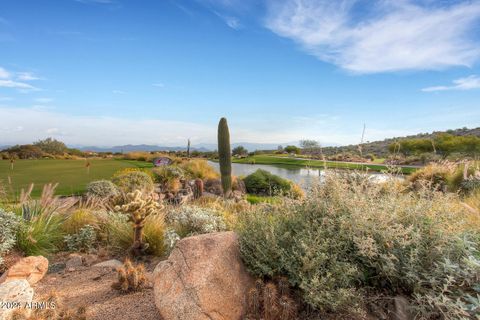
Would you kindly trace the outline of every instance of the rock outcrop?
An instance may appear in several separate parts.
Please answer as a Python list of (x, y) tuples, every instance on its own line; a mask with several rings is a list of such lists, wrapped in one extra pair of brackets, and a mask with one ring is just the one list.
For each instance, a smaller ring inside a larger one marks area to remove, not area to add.
[(12, 315), (14, 311), (20, 309), (25, 310), (27, 316), (31, 310), (26, 306), (31, 303), (33, 298), (34, 292), (27, 280), (12, 280), (4, 283), (0, 284), (0, 300), (2, 303), (2, 308), (0, 308), (0, 320), (10, 320)]
[(30, 256), (21, 259), (6, 271), (0, 278), (0, 284), (6, 282), (14, 280), (27, 280), (30, 285), (33, 285), (39, 281), (44, 277), (48, 270), (49, 261), (45, 257), (41, 256)]
[(221, 232), (190, 237), (180, 240), (173, 250), (168, 260), (159, 263), (154, 272), (154, 283), (155, 303), (164, 320), (241, 320), (245, 314), (246, 308), (246, 294), (253, 284), (253, 279), (246, 271), (240, 257), (238, 239), (234, 232)]

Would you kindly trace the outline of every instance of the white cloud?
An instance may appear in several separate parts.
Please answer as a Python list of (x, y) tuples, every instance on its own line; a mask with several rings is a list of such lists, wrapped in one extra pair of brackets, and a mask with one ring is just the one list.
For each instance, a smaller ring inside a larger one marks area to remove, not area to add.
[(14, 81), (12, 80), (0, 80), (0, 87), (10, 88), (14, 88), (26, 91), (35, 91), (39, 90), (39, 89), (27, 83)]
[(13, 99), (12, 97), (0, 96), (0, 101), (12, 101)]
[(152, 85), (152, 86), (162, 88), (163, 88), (166, 86), (162, 83), (155, 83), (153, 84)]
[(5, 69), (1, 67), (0, 68), (0, 79), (6, 79), (10, 78), (10, 73)]
[(452, 90), (465, 90), (480, 89), (480, 79), (479, 77), (475, 75), (471, 75), (471, 76), (454, 80), (452, 85), (448, 86), (435, 86), (423, 88), (422, 91), (427, 92), (443, 91)]
[(34, 73), (28, 72), (20, 72), (16, 74), (18, 75), (17, 76), (18, 80), (24, 81), (28, 81), (39, 80), (41, 79), (33, 74)]
[(480, 19), (480, 1), (466, 1), (448, 6), (441, 6), (432, 1), (414, 2), (410, 0), (378, 0), (363, 2), (365, 11), (360, 19), (356, 13), (361, 0), (290, 0), (280, 1), (268, 0), (268, 12), (265, 25), (276, 34), (296, 41), (309, 53), (324, 61), (335, 64), (346, 70), (358, 73), (371, 73), (404, 70), (424, 70), (441, 69), (453, 66), (470, 66), (480, 58), (480, 46), (475, 36), (475, 28)]
[(224, 21), (227, 26), (235, 30), (239, 30), (239, 29), (243, 28), (243, 26), (238, 18), (233, 16), (222, 14), (218, 12), (214, 11), (214, 13)]

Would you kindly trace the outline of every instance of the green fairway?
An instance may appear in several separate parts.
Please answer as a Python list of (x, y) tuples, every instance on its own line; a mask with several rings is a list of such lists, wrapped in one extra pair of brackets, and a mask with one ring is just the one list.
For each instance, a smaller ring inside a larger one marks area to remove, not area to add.
[(9, 194), (15, 197), (19, 194), (22, 188), (28, 188), (30, 183), (34, 183), (33, 197), (40, 196), (43, 185), (47, 183), (59, 183), (56, 190), (58, 195), (66, 195), (77, 194), (83, 192), (87, 184), (91, 181), (102, 179), (109, 179), (118, 170), (130, 167), (139, 167), (148, 166), (148, 164), (143, 162), (116, 160), (111, 159), (107, 160), (89, 160), (90, 167), (87, 171), (86, 160), (19, 160), (15, 161), (12, 171), (10, 161), (4, 160), (0, 162), (0, 179)]
[[(330, 168), (342, 169), (361, 170), (382, 171), (387, 170), (387, 166), (378, 164), (364, 164), (343, 162), (329, 161), (315, 160), (292, 158), (263, 155), (258, 155), (240, 159), (232, 159), (233, 163), (257, 164), (282, 165), (287, 165), (300, 167), (323, 168), (325, 167)], [(405, 175), (414, 172), (418, 168), (408, 167), (399, 167)]]

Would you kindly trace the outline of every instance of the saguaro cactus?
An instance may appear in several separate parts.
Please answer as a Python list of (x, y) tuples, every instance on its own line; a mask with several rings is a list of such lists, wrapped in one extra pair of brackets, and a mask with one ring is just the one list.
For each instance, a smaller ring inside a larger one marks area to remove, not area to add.
[(231, 193), (232, 188), (231, 163), (231, 156), (230, 137), (229, 130), (226, 118), (221, 118), (218, 127), (218, 147), (220, 170), (221, 176), (221, 180), (223, 192), (225, 197), (229, 197)]

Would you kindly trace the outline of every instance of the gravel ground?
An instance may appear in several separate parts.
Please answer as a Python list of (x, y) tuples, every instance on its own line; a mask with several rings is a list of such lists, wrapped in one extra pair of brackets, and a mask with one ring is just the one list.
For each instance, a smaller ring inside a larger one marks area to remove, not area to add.
[[(64, 308), (76, 308), (80, 306), (87, 307), (88, 320), (141, 320), (152, 320), (161, 318), (154, 304), (153, 287), (150, 285), (142, 291), (128, 294), (121, 294), (117, 291), (112, 289), (111, 286), (116, 280), (116, 272), (111, 270), (91, 267), (81, 267), (71, 272), (64, 272), (47, 274), (35, 287), (35, 301), (42, 301), (52, 290), (56, 291), (62, 300)], [(155, 265), (151, 264), (146, 266), (148, 272), (147, 276), (151, 283), (152, 271)]]

